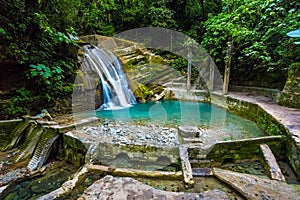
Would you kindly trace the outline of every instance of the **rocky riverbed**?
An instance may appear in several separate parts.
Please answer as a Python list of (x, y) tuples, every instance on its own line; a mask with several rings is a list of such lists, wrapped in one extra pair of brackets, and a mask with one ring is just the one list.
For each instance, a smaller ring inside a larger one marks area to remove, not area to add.
[(110, 122), (106, 121), (98, 125), (92, 126), (86, 126), (76, 130), (77, 131), (72, 131), (72, 134), (80, 138), (82, 142), (87, 142), (91, 143), (96, 142), (106, 143), (123, 144), (148, 145), (151, 145), (160, 147), (173, 146), (179, 146), (178, 138), (177, 129), (174, 128), (162, 127), (154, 125), (149, 125), (145, 126), (127, 123), (121, 122)]

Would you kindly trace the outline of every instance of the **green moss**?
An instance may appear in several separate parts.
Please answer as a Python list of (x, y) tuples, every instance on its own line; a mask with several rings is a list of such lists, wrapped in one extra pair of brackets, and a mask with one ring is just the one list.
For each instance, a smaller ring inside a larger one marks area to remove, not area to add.
[(64, 155), (64, 160), (68, 161), (78, 166), (82, 165), (85, 161), (85, 156), (87, 152), (87, 150), (83, 144), (78, 140), (74, 138), (64, 135), (63, 139)]
[(283, 125), (278, 122), (273, 116), (266, 112), (266, 111), (256, 104), (244, 101), (243, 101), (229, 97), (227, 97), (226, 101), (228, 110), (233, 113), (240, 116), (253, 121), (256, 122), (259, 127), (263, 130), (264, 130), (267, 135), (286, 135), (287, 133)]
[(206, 158), (211, 161), (212, 166), (217, 166), (221, 165), (224, 161), (228, 160), (235, 161), (250, 159), (262, 159), (262, 154), (260, 148), (260, 144), (264, 143), (268, 144), (274, 154), (276, 158), (280, 158), (284, 155), (285, 149), (285, 141), (284, 137), (266, 137), (268, 138), (263, 138), (252, 140), (254, 139), (243, 140), (239, 140), (228, 142), (220, 142), (216, 144), (208, 154)]
[(153, 55), (155, 56), (150, 56), (149, 58), (149, 62), (152, 63), (164, 64), (166, 62), (164, 60), (161, 56), (157, 55)]
[(133, 83), (132, 81), (132, 85), (131, 83), (133, 90), (134, 88), (133, 92), (136, 98), (139, 102), (146, 102), (147, 98), (148, 99), (150, 95), (150, 91), (144, 84), (137, 82), (139, 81), (134, 81)]

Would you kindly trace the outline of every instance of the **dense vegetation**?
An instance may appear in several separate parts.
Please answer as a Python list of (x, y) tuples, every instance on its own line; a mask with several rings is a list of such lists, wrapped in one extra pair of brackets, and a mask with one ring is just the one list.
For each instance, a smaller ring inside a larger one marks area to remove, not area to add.
[(148, 26), (168, 28), (182, 32), (190, 36), (203, 45), (215, 60), (222, 73), (225, 65), (227, 43), (231, 41), (233, 45), (232, 58), (232, 81), (236, 84), (251, 84), (252, 80), (256, 86), (260, 79), (267, 84), (258, 86), (276, 87), (283, 88), (289, 65), (299, 60), (299, 46), (293, 43), (295, 39), (288, 37), (287, 32), (300, 28), (300, 2), (296, 0), (187, 0), (165, 0), (161, 1), (139, 0), (93, 0), (89, 1), (77, 0), (8, 0), (2, 1), (0, 19), (1, 65), (6, 66), (12, 63), (22, 66), (27, 79), (26, 84), (18, 88), (13, 88), (15, 92), (15, 97), (3, 105), (2, 111), (11, 115), (18, 115), (26, 112), (25, 107), (40, 101), (43, 107), (55, 106), (59, 98), (64, 98), (71, 94), (74, 75), (77, 68), (77, 54), (78, 46), (74, 39), (76, 35), (99, 34), (110, 36), (129, 29)]

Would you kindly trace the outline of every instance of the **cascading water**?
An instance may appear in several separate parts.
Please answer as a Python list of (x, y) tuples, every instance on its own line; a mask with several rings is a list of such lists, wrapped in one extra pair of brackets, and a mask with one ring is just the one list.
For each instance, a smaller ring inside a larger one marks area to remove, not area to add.
[(84, 46), (83, 48), (85, 55), (83, 64), (85, 69), (96, 72), (101, 81), (104, 98), (104, 102), (99, 109), (103, 109), (108, 110), (118, 109), (131, 106), (131, 105), (136, 103), (136, 100), (132, 92), (129, 88), (126, 76), (120, 63), (117, 57), (111, 52), (106, 49), (101, 48), (97, 47)]

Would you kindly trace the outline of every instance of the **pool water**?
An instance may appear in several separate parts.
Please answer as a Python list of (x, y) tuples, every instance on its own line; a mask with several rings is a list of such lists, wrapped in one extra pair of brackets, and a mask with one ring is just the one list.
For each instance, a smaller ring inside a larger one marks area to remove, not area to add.
[(149, 124), (170, 127), (177, 127), (182, 125), (187, 126), (197, 126), (200, 130), (214, 132), (225, 132), (230, 134), (224, 134), (224, 140), (264, 136), (264, 132), (253, 122), (233, 114), (223, 109), (208, 103), (202, 103), (185, 101), (171, 100), (166, 100), (158, 102), (151, 102), (135, 104), (131, 107), (117, 110), (105, 110), (97, 111), (96, 116), (100, 118), (116, 121), (140, 123), (145, 125)]

